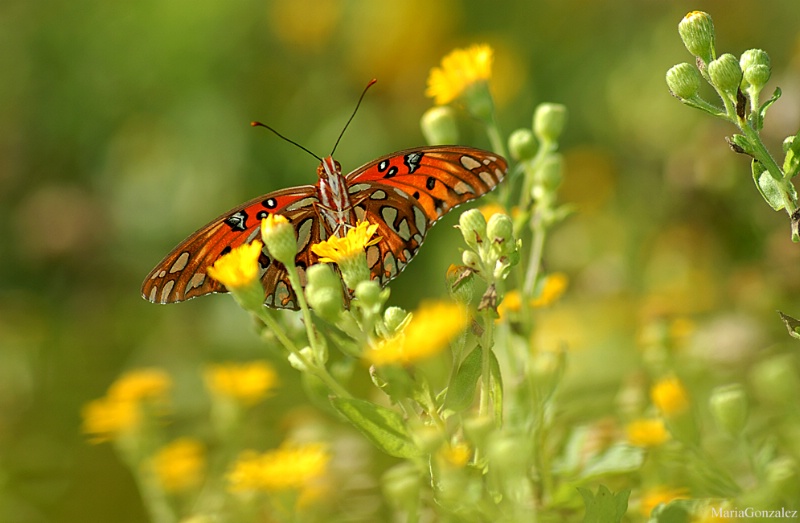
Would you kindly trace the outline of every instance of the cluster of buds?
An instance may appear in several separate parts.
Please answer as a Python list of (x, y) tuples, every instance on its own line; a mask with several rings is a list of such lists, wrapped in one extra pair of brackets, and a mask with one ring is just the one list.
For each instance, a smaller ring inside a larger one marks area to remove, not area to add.
[[(744, 95), (750, 100), (750, 113), (758, 113), (759, 109), (758, 100), (759, 94), (772, 75), (769, 56), (764, 50), (752, 49), (744, 52), (738, 60), (734, 55), (727, 53), (716, 56), (714, 24), (711, 18), (706, 12), (694, 11), (685, 16), (679, 24), (679, 33), (687, 50), (696, 57), (696, 67), (687, 63), (682, 63), (673, 67), (667, 72), (666, 80), (671, 93), (686, 104), (705, 110), (712, 114), (734, 116), (734, 112), (740, 119), (744, 119), (745, 109), (741, 102)], [(702, 76), (715, 88), (724, 103), (726, 110), (722, 111), (701, 98), (699, 94)]]
[(520, 254), (521, 240), (515, 238), (513, 232), (513, 224), (509, 215), (498, 213), (491, 216), (488, 222), (480, 211), (476, 209), (471, 209), (462, 214), (459, 221), (459, 227), (466, 243), (469, 248), (463, 252), (462, 257), (463, 264), (492, 282), (502, 280), (506, 278), (511, 268), (519, 262)]

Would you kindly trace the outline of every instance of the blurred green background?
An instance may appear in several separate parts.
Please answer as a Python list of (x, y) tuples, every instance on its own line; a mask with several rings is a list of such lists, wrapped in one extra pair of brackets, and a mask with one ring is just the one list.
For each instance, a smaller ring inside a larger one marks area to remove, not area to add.
[[(485, 41), (494, 47), (498, 120), (505, 133), (530, 124), (533, 108), (542, 101), (563, 102), (571, 114), (562, 147), (568, 164), (562, 197), (579, 210), (548, 240), (545, 268), (567, 272), (571, 281), (567, 298), (542, 319), (538, 343), (570, 343), (575, 410), (587, 410), (580, 396), (595, 388), (616, 392), (625, 359), (636, 355), (638, 334), (659, 318), (689, 318), (696, 360), (706, 362), (711, 376), (736, 377), (763, 352), (794, 349), (774, 310), (800, 315), (800, 247), (791, 243), (787, 216), (771, 211), (753, 187), (747, 158), (732, 153), (722, 138), (734, 129), (680, 104), (667, 91), (663, 74), (675, 63), (692, 60), (677, 35), (677, 24), (688, 10), (707, 10), (715, 20), (718, 52), (738, 53), (755, 46), (770, 52), (774, 75), (765, 93), (780, 85), (785, 95), (769, 113), (764, 136), (773, 153), (800, 122), (800, 4), (796, 0), (746, 1), (580, 0), (499, 2), (402, 0), (387, 2), (320, 0), (144, 0), (122, 3), (93, 0), (5, 0), (0, 6), (0, 268), (0, 520), (14, 522), (141, 521), (144, 517), (134, 483), (109, 446), (89, 446), (80, 433), (80, 407), (105, 389), (124, 368), (157, 364), (177, 373), (194, 371), (199, 362), (261, 352), (249, 319), (225, 296), (212, 296), (173, 306), (155, 306), (139, 298), (141, 278), (179, 241), (212, 218), (248, 198), (291, 185), (314, 183), (316, 160), (248, 122), (261, 119), (320, 155), (328, 153), (368, 79), (378, 78), (338, 149), (337, 157), (346, 171), (385, 153), (422, 144), (418, 119), (431, 102), (423, 96), (428, 71), (452, 48)], [(391, 285), (394, 304), (412, 308), (423, 298), (445, 296), (444, 269), (459, 259), (455, 212), (431, 233), (415, 262)], [(462, 143), (487, 148), (487, 140), (477, 126), (464, 119)]]

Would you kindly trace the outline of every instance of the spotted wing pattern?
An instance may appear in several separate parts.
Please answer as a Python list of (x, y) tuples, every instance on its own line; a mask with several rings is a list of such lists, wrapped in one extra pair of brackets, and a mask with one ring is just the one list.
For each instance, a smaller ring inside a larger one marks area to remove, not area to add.
[(365, 220), (378, 225), (377, 233), (383, 240), (367, 249), (367, 257), (373, 278), (385, 284), (399, 274), (416, 254), (423, 242), (427, 232), (446, 213), (461, 204), (479, 197), (494, 189), (503, 179), (508, 168), (504, 158), (489, 152), (472, 148), (453, 146), (408, 149), (376, 160), (354, 171), (347, 176), (351, 202), (355, 209), (358, 220)]
[[(372, 277), (384, 285), (400, 273), (417, 253), (429, 229), (447, 212), (494, 189), (505, 176), (507, 166), (504, 159), (487, 151), (464, 147), (447, 146), (410, 149), (377, 159), (348, 174), (346, 184), (352, 211), (349, 221), (367, 221), (378, 225), (377, 234), (382, 240), (366, 250)], [(311, 246), (327, 238), (329, 233), (319, 215), (326, 212), (319, 199), (319, 185), (307, 185), (277, 191), (252, 200), (220, 216), (193, 234), (166, 256), (146, 278), (142, 287), (143, 298), (156, 303), (173, 303), (216, 292), (227, 292), (224, 286), (207, 275), (206, 270), (221, 256), (233, 249), (258, 237), (261, 220), (269, 213), (284, 215), (296, 228), (298, 253), (295, 261), (304, 286), (306, 268), (318, 261), (311, 251)], [(288, 279), (285, 266), (270, 257), (265, 247), (259, 258), (261, 278), (265, 291), (265, 305), (275, 308), (297, 309), (297, 301)]]
[[(304, 268), (312, 264), (310, 245), (328, 237), (321, 229), (315, 207), (318, 202), (316, 187), (309, 185), (280, 190), (249, 201), (220, 216), (193, 234), (179, 245), (158, 264), (146, 278), (142, 286), (142, 296), (149, 301), (163, 304), (183, 301), (206, 294), (227, 291), (223, 285), (209, 277), (205, 271), (220, 257), (234, 248), (251, 241), (259, 236), (261, 220), (269, 213), (283, 214), (294, 225), (298, 233), (298, 252), (296, 263), (301, 269), (301, 278), (305, 278)], [(295, 296), (290, 287), (285, 268), (280, 262), (271, 259), (265, 247), (259, 259), (261, 279), (265, 289), (265, 304), (277, 308), (297, 308)]]

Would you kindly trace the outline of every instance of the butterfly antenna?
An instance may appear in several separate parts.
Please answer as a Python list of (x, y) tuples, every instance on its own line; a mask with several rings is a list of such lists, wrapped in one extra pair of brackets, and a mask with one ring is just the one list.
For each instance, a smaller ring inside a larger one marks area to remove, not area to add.
[(347, 128), (353, 119), (368, 89), (378, 81), (376, 79), (372, 79), (367, 85), (364, 89), (351, 116), (350, 117), (342, 130), (331, 152), (331, 157), (334, 153)]
[(256, 127), (262, 127), (267, 129), (275, 134), (282, 139), (296, 146), (311, 155), (319, 161), (322, 162), (322, 158), (317, 155), (305, 147), (298, 143), (286, 137), (271, 127), (261, 122), (255, 121), (251, 122), (251, 126)]

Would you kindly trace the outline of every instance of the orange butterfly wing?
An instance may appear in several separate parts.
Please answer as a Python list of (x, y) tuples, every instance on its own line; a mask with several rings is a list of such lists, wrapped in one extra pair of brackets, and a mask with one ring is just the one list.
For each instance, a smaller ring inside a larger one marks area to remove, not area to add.
[[(161, 261), (144, 280), (141, 291), (144, 298), (155, 303), (168, 303), (179, 302), (210, 293), (227, 292), (224, 286), (207, 275), (206, 270), (220, 257), (232, 249), (259, 237), (261, 220), (268, 213), (280, 213), (293, 223), (298, 233), (298, 252), (296, 263), (301, 269), (301, 278), (305, 280), (304, 268), (316, 262), (316, 256), (311, 253), (309, 246), (328, 236), (320, 224), (314, 206), (317, 202), (317, 187), (309, 185), (280, 190), (249, 201), (223, 214), (194, 233), (180, 244)], [(265, 289), (265, 303), (271, 307), (297, 309), (296, 300), (282, 264), (272, 259), (264, 247), (259, 260), (262, 283)]]
[(416, 254), (423, 242), (428, 230), (442, 217), (457, 206), (481, 196), (494, 189), (505, 177), (507, 166), (505, 159), (491, 152), (473, 148), (457, 146), (435, 146), (404, 150), (375, 160), (350, 173), (347, 177), (351, 202), (358, 218), (378, 225), (377, 235), (383, 239), (366, 251), (373, 278), (385, 284), (400, 273)]

